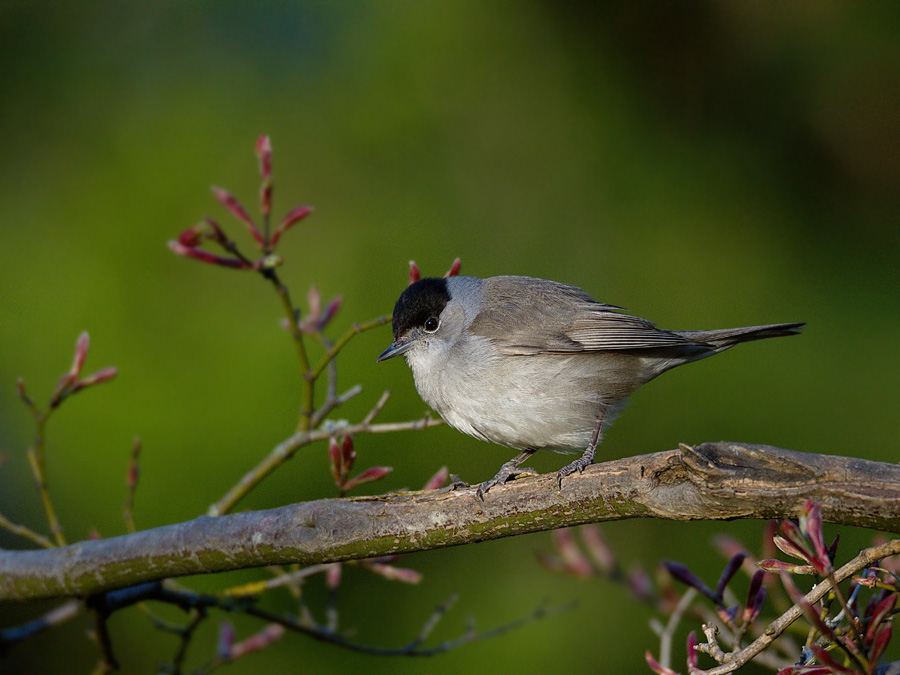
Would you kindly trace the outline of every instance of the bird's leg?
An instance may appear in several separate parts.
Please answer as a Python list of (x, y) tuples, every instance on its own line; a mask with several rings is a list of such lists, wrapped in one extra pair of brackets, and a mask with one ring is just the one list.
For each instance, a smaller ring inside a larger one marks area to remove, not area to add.
[(604, 416), (602, 407), (600, 413), (598, 413), (590, 443), (589, 444), (581, 457), (573, 461), (558, 471), (557, 475), (558, 485), (561, 490), (562, 480), (564, 477), (577, 471), (581, 473), (585, 467), (590, 466), (594, 461), (595, 453), (599, 440)]
[(495, 485), (507, 483), (508, 479), (516, 475), (527, 474), (533, 475), (537, 473), (534, 469), (528, 468), (519, 468), (521, 464), (533, 455), (537, 451), (532, 449), (526, 449), (509, 461), (502, 465), (500, 469), (492, 479), (484, 482), (477, 488), (476, 495), (483, 501), (484, 495), (489, 489)]

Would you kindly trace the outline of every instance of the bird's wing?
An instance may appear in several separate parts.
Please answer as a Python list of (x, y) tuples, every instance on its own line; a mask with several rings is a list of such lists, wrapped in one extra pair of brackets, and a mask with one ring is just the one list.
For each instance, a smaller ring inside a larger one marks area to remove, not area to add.
[(509, 354), (569, 353), (604, 350), (621, 350), (668, 347), (703, 344), (676, 333), (659, 329), (650, 321), (618, 312), (619, 308), (594, 301), (582, 290), (572, 286), (540, 280), (529, 280), (527, 292), (507, 277), (500, 292), (495, 291), (490, 295), (495, 300), (488, 306), (483, 306), (478, 316), (469, 327), (470, 332), (490, 338), (502, 352)]

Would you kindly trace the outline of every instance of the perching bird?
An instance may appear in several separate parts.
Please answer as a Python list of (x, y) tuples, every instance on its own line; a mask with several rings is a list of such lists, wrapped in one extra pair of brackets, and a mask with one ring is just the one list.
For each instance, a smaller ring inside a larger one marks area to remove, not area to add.
[(611, 423), (634, 390), (671, 368), (716, 354), (742, 342), (796, 334), (805, 323), (789, 323), (719, 330), (663, 331), (649, 321), (622, 313), (621, 308), (594, 301), (585, 291), (568, 284), (521, 276), (425, 278), (405, 288), (395, 305), (392, 321), (394, 342), (376, 360), (381, 361), (403, 354), (411, 367), (419, 394), (451, 427), (477, 438), (520, 450), (494, 477), (478, 486), (478, 497), (517, 474), (532, 471), (518, 467), (540, 448), (567, 451), (584, 449), (583, 455), (558, 471), (558, 480), (593, 463), (603, 429)]

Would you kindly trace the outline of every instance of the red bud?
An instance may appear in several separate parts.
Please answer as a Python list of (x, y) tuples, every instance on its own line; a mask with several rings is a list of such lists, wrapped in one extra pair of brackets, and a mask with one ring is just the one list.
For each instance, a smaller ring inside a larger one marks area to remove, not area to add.
[(77, 378), (81, 371), (89, 349), (90, 341), (88, 333), (86, 331), (81, 333), (77, 340), (73, 364), (69, 372), (70, 375)]
[(342, 465), (343, 465), (340, 446), (334, 438), (329, 439), (328, 451), (331, 473), (337, 487), (342, 489), (345, 476)]
[(108, 381), (116, 377), (118, 371), (116, 367), (108, 367), (98, 371), (91, 375), (76, 382), (72, 389), (73, 393), (85, 388)]
[(409, 263), (409, 283), (410, 285), (420, 280), (421, 276), (420, 270), (415, 262), (411, 260)]
[(449, 270), (445, 273), (444, 277), (446, 278), (453, 277), (458, 275), (461, 268), (461, 260), (458, 256), (453, 262)]
[(271, 177), (272, 146), (269, 135), (260, 135), (257, 140), (255, 146), (255, 151), (259, 159), (260, 167), (260, 174), (264, 180)]
[(645, 659), (650, 669), (659, 675), (679, 675), (670, 668), (666, 668), (660, 665), (652, 655), (649, 649), (645, 654)]
[(698, 662), (698, 655), (697, 647), (699, 643), (695, 631), (691, 631), (688, 636), (686, 644), (687, 648), (687, 664), (689, 672), (693, 671), (699, 667)]
[(428, 480), (422, 489), (426, 491), (436, 490), (444, 486), (449, 474), (448, 468), (447, 466), (443, 466)]
[(303, 205), (295, 208), (288, 213), (282, 220), (274, 232), (271, 238), (271, 247), (275, 247), (283, 233), (301, 220), (308, 216), (313, 211), (312, 207)]
[(264, 240), (261, 233), (244, 208), (232, 194), (221, 188), (213, 186), (212, 191), (217, 200), (230, 211), (233, 215), (246, 224), (251, 235), (260, 247), (264, 247)]
[(187, 247), (176, 241), (169, 241), (168, 246), (175, 254), (184, 257), (192, 258), (207, 263), (237, 269), (247, 269), (253, 266), (237, 258), (229, 258), (213, 254), (202, 249), (191, 247)]
[(201, 243), (202, 239), (200, 232), (198, 230), (198, 226), (195, 226), (182, 231), (178, 238), (178, 242), (182, 245), (188, 247), (193, 247), (197, 246)]
[(347, 481), (344, 486), (344, 490), (348, 491), (364, 483), (376, 481), (382, 479), (393, 471), (393, 467), (385, 467), (372, 467), (362, 472), (362, 473)]

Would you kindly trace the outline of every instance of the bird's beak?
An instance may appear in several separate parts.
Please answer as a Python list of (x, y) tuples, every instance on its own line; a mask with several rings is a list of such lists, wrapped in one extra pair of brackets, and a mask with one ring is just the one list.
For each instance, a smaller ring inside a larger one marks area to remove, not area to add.
[(397, 340), (381, 353), (376, 360), (376, 362), (381, 362), (404, 353), (414, 346), (414, 341), (402, 338)]

